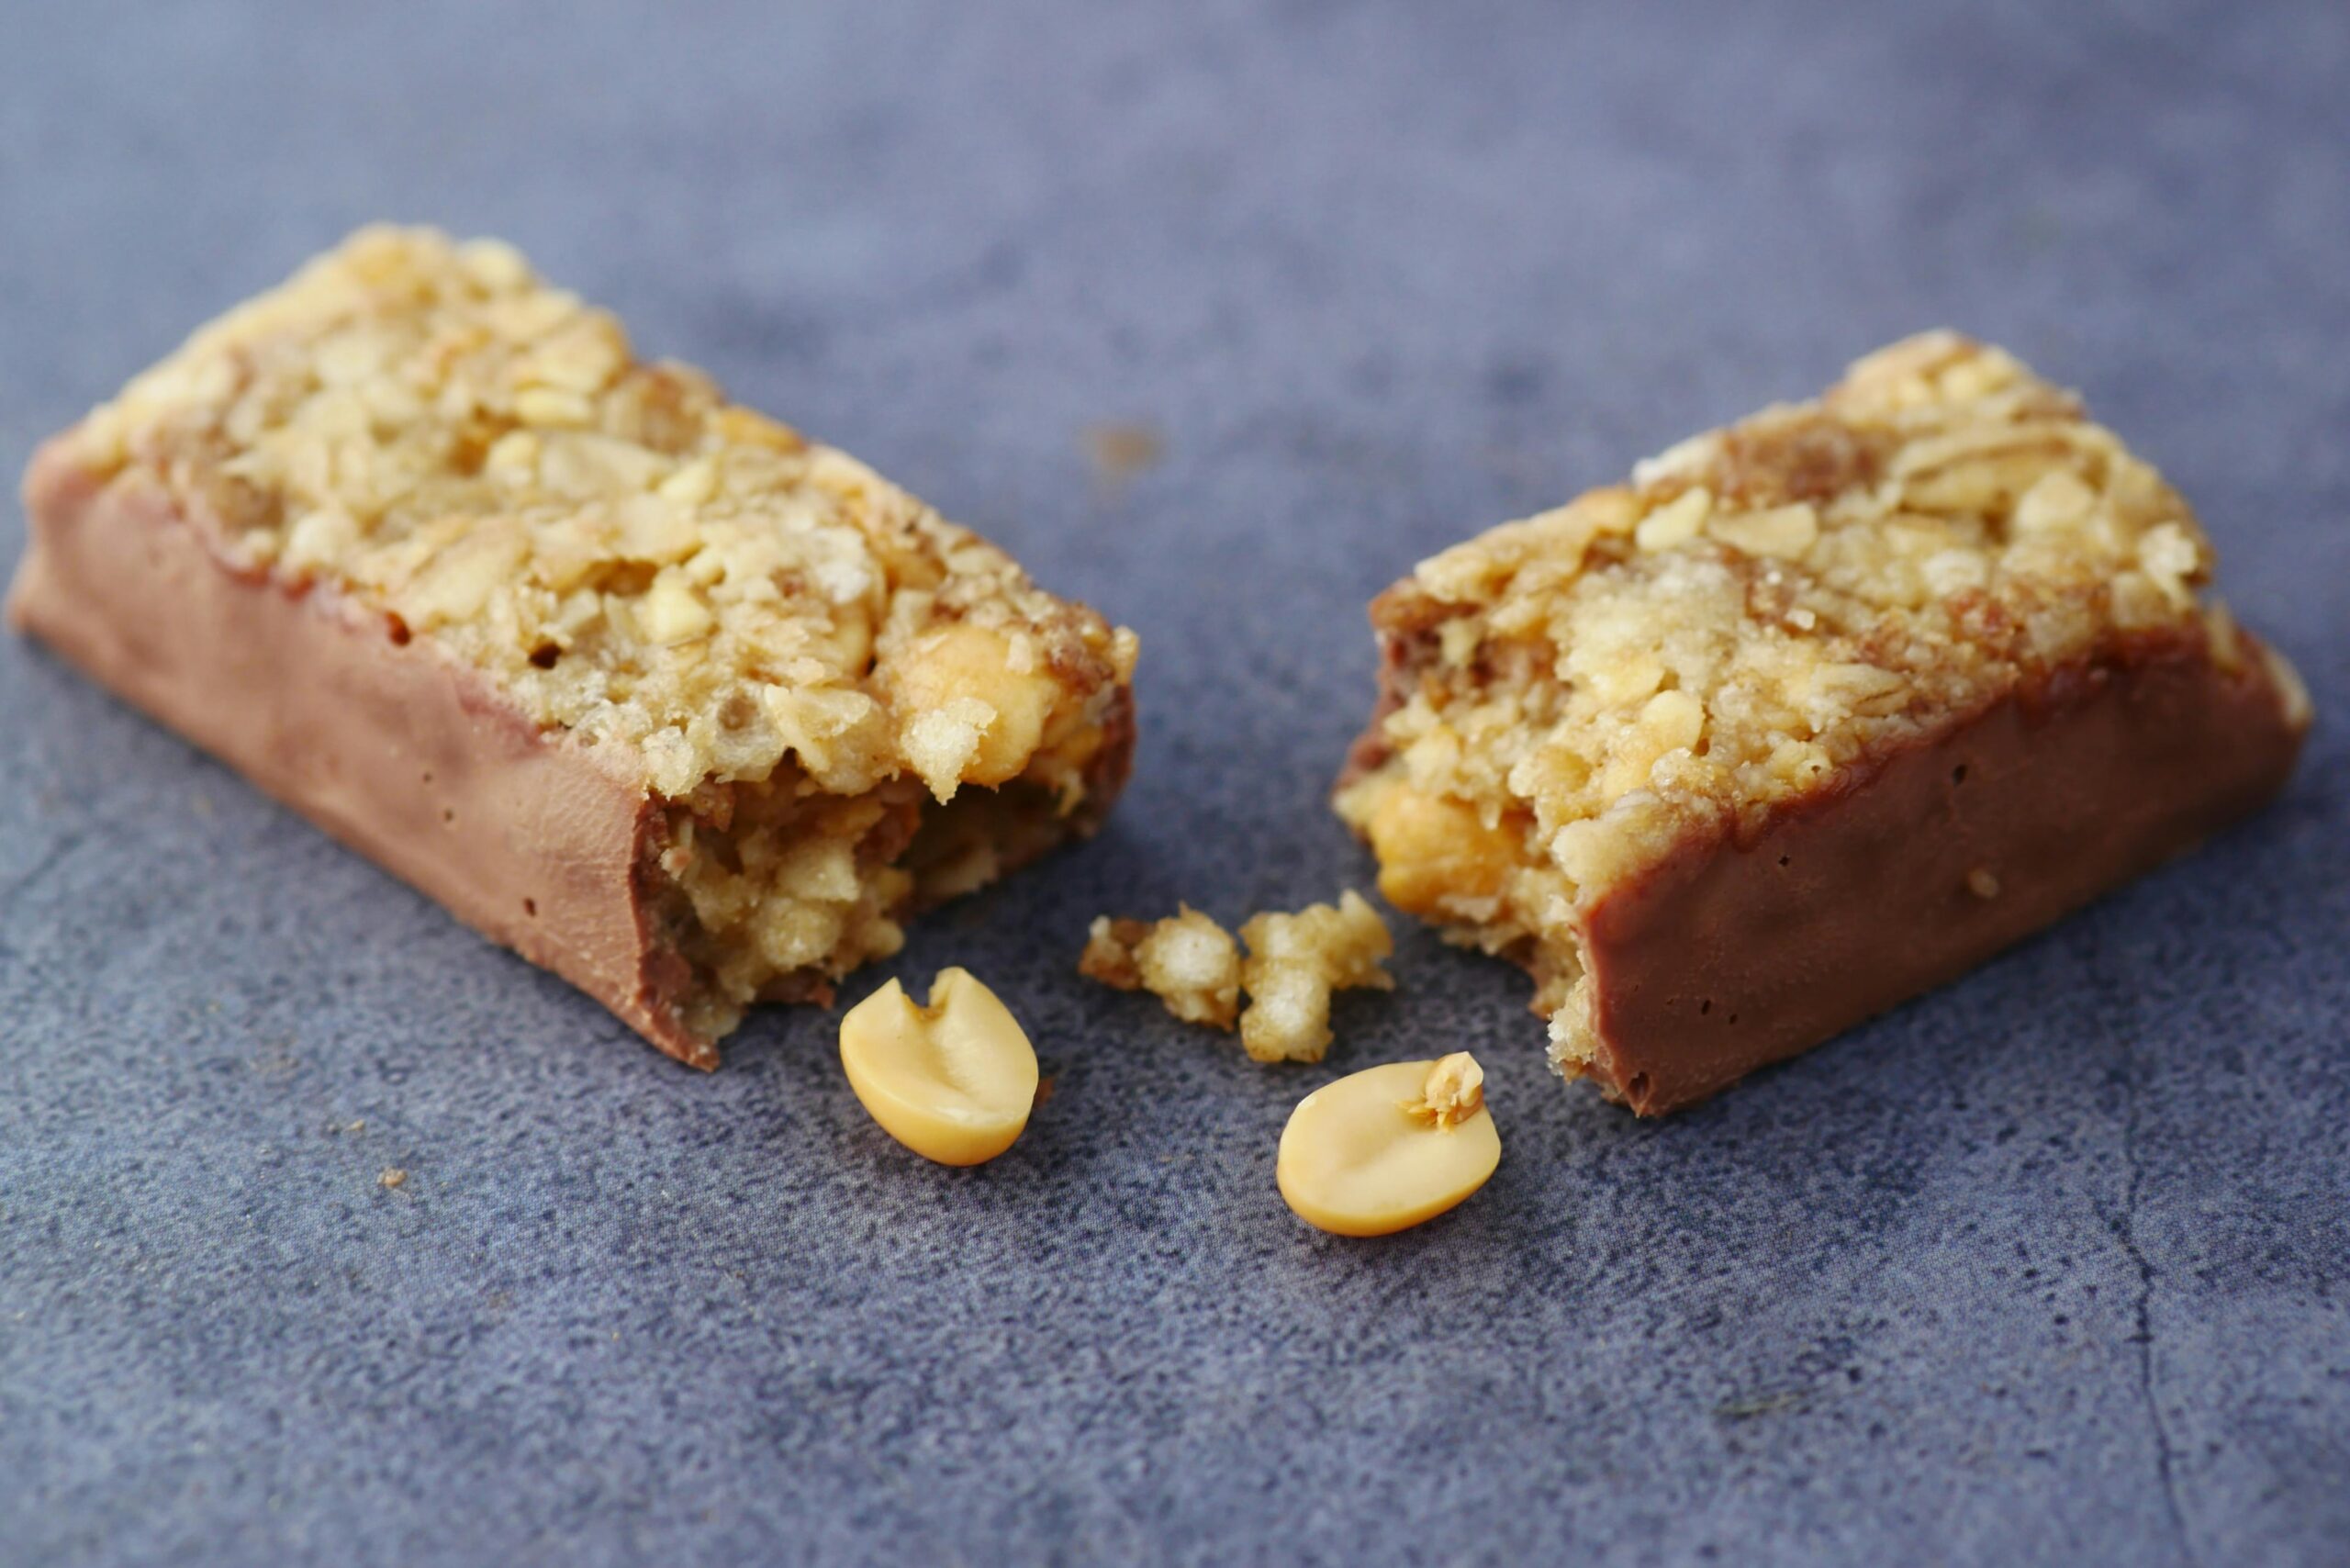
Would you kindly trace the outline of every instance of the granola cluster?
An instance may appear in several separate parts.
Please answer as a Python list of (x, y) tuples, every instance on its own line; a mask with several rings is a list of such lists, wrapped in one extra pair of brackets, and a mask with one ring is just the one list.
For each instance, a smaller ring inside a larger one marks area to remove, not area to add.
[[(1269, 912), (1254, 915), (1240, 927), (1247, 958), (1231, 934), (1212, 918), (1182, 904), (1178, 914), (1154, 923), (1104, 916), (1095, 919), (1079, 965), (1080, 973), (1121, 990), (1149, 990), (1179, 1019), (1228, 1030), (1238, 1025), (1243, 1047), (1255, 1061), (1320, 1061), (1334, 1037), (1328, 1025), (1332, 994), (1347, 988), (1393, 989), (1393, 978), (1380, 966), (1393, 952), (1392, 938), (1378, 913), (1360, 894), (1348, 890), (1337, 906), (1318, 902), (1294, 913)], [(1243, 991), (1250, 1000), (1244, 1012), (1238, 1002)]]
[(1387, 898), (1490, 950), (1531, 953), (1564, 1058), (1577, 1055), (1573, 917), (1580, 900), (1653, 864), (1696, 831), (1753, 832), (1775, 807), (2049, 677), (2144, 637), (2205, 639), (2223, 666), (2249, 656), (2223, 607), (2198, 599), (2212, 564), (2209, 544), (2185, 501), (2077, 403), (1999, 350), (1936, 331), (1865, 357), (1816, 403), (1774, 408), (1638, 465), (1631, 481), (1486, 533), (1424, 562), (1372, 607), (1389, 661), (1388, 704), (1336, 804), (1375, 849)]
[(1131, 675), (1134, 637), (1036, 588), (1011, 558), (844, 454), (739, 405), (690, 366), (638, 362), (617, 319), (540, 281), (512, 247), (488, 240), (459, 244), (429, 230), (373, 228), (207, 328), (79, 427), (81, 455), (99, 474), (142, 469), (190, 501), (230, 562), (298, 581), (325, 577), (388, 619), (394, 637), (426, 636), (493, 676), (536, 720), (614, 748), (661, 796), (683, 800), (707, 782), (765, 781), (788, 759), (830, 794), (856, 794), (903, 771), (944, 801), (963, 782), (995, 785), (1032, 768), (1053, 784), (1073, 788), (1108, 694)]

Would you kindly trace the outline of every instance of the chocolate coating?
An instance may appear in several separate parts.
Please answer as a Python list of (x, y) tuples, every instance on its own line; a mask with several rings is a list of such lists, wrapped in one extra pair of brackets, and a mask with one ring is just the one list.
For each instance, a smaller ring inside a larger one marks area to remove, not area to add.
[(1756, 1069), (1792, 1056), (1969, 968), (2266, 802), (2288, 777), (2304, 734), (2248, 636), (2242, 668), (2217, 667), (2200, 643), (2149, 643), (2121, 662), (2072, 670), (2031, 700), (2006, 700), (1928, 744), (1888, 757), (1869, 776), (1848, 776), (1776, 814), (1750, 845), (1721, 836), (1695, 841), (1645, 876), (1592, 901), (1581, 916), (1598, 1053), (1589, 1069), (1606, 1092), (1641, 1114), (1662, 1114), (1707, 1097)]

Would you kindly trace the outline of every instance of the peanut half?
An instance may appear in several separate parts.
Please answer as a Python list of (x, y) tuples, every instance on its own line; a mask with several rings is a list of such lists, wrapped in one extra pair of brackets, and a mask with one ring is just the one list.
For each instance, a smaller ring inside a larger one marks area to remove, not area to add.
[(894, 979), (846, 1013), (840, 1025), (841, 1058), (855, 1094), (880, 1126), (907, 1148), (941, 1164), (965, 1166), (981, 1163), (1005, 1151), (1023, 1132), (1036, 1099), (1040, 1073), (1034, 1049), (1015, 1018), (989, 989), (961, 968), (947, 968), (934, 981), (927, 1007), (917, 1007)]
[(1384, 1235), (1422, 1223), (1459, 1204), (1483, 1185), (1497, 1166), (1501, 1148), (1497, 1131), (1483, 1102), (1482, 1068), (1464, 1051), (1435, 1060), (1389, 1064), (1353, 1073), (1316, 1091), (1300, 1103), (1283, 1131), (1277, 1159), (1277, 1181), (1284, 1200), (1306, 1223), (1334, 1234), (1361, 1237)]

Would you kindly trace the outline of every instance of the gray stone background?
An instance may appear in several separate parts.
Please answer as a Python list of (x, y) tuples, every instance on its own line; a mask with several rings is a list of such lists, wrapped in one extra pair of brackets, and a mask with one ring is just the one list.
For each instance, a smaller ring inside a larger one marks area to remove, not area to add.
[[(2350, 10), (2314, 4), (1512, 6), (50, 5), (12, 0), (0, 18), (0, 456), (6, 468), (207, 316), (378, 215), (500, 234), (744, 396), (867, 457), (1143, 634), (1141, 773), (1104, 838), (928, 924), (888, 974), (970, 964), (1025, 1017), (1060, 1087), (1009, 1157), (960, 1174), (908, 1159), (854, 1103), (820, 1014), (761, 1015), (714, 1078), (684, 1070), (27, 646), (0, 651), (0, 1558), (35, 1563), (1203, 1561), (2311, 1563), (2350, 1560), (2350, 868), (2342, 715), (2350, 711)], [(1679, 1120), (1646, 1126), (1547, 1076), (1521, 979), (1408, 932), (1395, 999), (1348, 999), (1327, 1069), (1276, 1072), (1070, 972), (1087, 916), (1195, 902), (1229, 919), (1370, 877), (1319, 797), (1371, 696), (1364, 599), (1424, 553), (1599, 481), (1687, 431), (1817, 386), (1876, 342), (1942, 322), (1998, 339), (2076, 386), (2200, 504), (2239, 611), (2299, 660), (2330, 720), (2274, 811), (1956, 984)], [(1378, 1246), (1304, 1231), (1274, 1193), (1273, 1142), (1293, 1100), (1335, 1071), (1466, 1046), (1487, 1062), (1507, 1154), (1492, 1186), (1451, 1218)], [(1088, 454), (1102, 427), (1152, 431), (1162, 460), (1116, 483)]]

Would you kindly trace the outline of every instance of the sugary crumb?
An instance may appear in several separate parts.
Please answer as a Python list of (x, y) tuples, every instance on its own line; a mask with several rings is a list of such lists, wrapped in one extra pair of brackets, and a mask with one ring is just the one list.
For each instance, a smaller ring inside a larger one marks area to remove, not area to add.
[[(1079, 964), (1081, 973), (1120, 989), (1151, 991), (1177, 1018), (1230, 1030), (1237, 1022), (1244, 1048), (1257, 1061), (1320, 1061), (1333, 1037), (1328, 1023), (1332, 992), (1347, 988), (1393, 989), (1393, 980), (1380, 965), (1393, 951), (1392, 938), (1377, 912), (1357, 893), (1348, 890), (1337, 906), (1319, 902), (1294, 913), (1270, 912), (1252, 916), (1240, 929), (1249, 952), (1244, 960), (1231, 933), (1209, 917), (1183, 904), (1178, 915), (1154, 923), (1098, 917)], [(1243, 991), (1250, 1000), (1245, 1013), (1237, 1005)]]
[(1348, 988), (1393, 989), (1393, 980), (1380, 965), (1393, 951), (1393, 940), (1382, 920), (1366, 900), (1349, 889), (1336, 907), (1319, 902), (1295, 913), (1260, 913), (1243, 924), (1242, 936), (1251, 951), (1241, 981), (1253, 1001), (1240, 1023), (1243, 1047), (1255, 1060), (1320, 1061), (1332, 1038), (1328, 1019), (1331, 992)]

